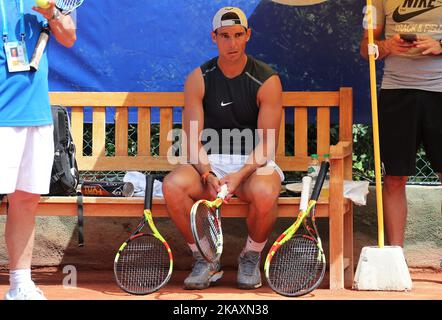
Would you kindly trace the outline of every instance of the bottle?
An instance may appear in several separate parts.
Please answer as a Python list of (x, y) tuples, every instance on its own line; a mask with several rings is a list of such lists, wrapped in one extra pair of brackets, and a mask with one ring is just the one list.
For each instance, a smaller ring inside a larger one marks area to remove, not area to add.
[[(326, 197), (330, 196), (329, 195), (329, 188), (330, 174), (330, 170), (328, 170), (325, 178), (321, 193), (321, 196)], [(324, 161), (330, 162), (329, 161), (330, 155), (328, 154), (324, 154)]]
[(319, 173), (320, 165), (317, 154), (312, 154), (310, 163), (308, 167), (307, 173), (312, 179), (312, 184), (311, 182), (312, 189), (314, 185), (315, 185), (318, 174)]

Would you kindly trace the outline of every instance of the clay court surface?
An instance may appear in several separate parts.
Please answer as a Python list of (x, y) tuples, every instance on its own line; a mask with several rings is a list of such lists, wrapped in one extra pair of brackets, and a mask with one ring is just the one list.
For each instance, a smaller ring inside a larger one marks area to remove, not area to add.
[[(283, 299), (306, 300), (442, 300), (442, 270), (437, 271), (424, 269), (410, 271), (413, 282), (413, 289), (409, 292), (382, 292), (345, 290), (331, 291), (326, 288), (321, 288), (305, 296), (298, 298), (287, 298), (274, 293), (265, 283), (261, 288), (249, 291), (236, 289), (236, 270), (226, 270), (223, 277), (216, 285), (204, 290), (194, 291), (182, 290), (183, 279), (187, 276), (188, 271), (175, 271), (169, 283), (159, 291), (149, 295), (141, 296), (130, 295), (124, 292), (115, 284), (112, 271), (99, 271), (77, 270), (77, 287), (63, 287), (63, 280), (67, 275), (61, 269), (53, 268), (41, 268), (33, 270), (33, 278), (49, 300), (176, 300), (279, 300)], [(0, 297), (3, 297), (8, 287), (8, 274), (6, 270), (0, 270)]]

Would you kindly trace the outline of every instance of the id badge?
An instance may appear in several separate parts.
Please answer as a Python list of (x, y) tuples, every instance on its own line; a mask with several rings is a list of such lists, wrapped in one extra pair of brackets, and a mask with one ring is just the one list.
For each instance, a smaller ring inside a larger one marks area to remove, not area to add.
[(25, 42), (8, 42), (4, 44), (4, 45), (9, 73), (16, 72), (29, 71), (30, 69)]

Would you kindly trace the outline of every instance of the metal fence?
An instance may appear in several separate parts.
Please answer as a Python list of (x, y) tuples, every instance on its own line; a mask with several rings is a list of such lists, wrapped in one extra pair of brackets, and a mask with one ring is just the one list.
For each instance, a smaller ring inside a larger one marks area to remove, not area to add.
[(440, 184), (440, 182), (436, 172), (433, 171), (423, 149), (419, 149), (416, 160), (416, 175), (409, 178), (408, 183), (411, 184), (424, 184), (435, 185)]

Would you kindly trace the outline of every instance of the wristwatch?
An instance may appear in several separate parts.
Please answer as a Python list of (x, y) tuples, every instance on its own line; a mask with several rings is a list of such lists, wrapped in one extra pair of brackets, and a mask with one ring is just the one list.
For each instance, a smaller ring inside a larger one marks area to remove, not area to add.
[(59, 10), (58, 10), (55, 6), (53, 10), (53, 14), (52, 16), (49, 20), (49, 22), (55, 20), (57, 20), (57, 22), (60, 18), (60, 14), (61, 15)]

